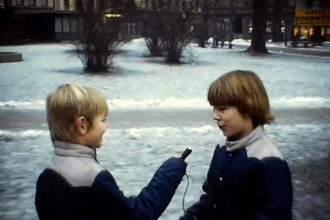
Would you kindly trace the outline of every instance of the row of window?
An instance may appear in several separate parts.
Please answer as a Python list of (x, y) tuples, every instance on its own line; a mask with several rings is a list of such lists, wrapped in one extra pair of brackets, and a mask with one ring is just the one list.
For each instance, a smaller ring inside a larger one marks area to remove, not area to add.
[(305, 3), (306, 8), (326, 8), (330, 6), (329, 0), (307, 0)]
[(73, 0), (10, 0), (9, 2), (9, 6), (16, 7), (28, 6), (29, 7), (52, 7), (58, 5), (57, 9), (60, 9), (69, 10), (73, 8), (74, 2)]
[[(141, 1), (138, 1), (137, 4), (138, 5), (145, 8), (150, 9), (158, 8), (160, 5), (164, 5), (169, 8), (176, 8), (176, 9), (180, 8), (184, 10), (198, 11), (203, 9), (201, 8), (210, 8), (214, 9), (221, 8), (231, 8), (229, 7), (241, 8), (252, 7), (253, 3), (253, 0), (183, 0), (179, 1), (165, 0), (145, 0)], [(284, 0), (284, 6), (290, 7), (294, 7), (295, 5), (295, 0)], [(273, 5), (275, 0), (268, 0), (268, 5)]]
[[(190, 0), (174, 1), (170, 0), (164, 1), (144, 0), (142, 1), (137, 1), (140, 6), (150, 9), (156, 7), (161, 3), (170, 6), (168, 7), (173, 7), (177, 8), (181, 6), (184, 9), (188, 9), (197, 11), (204, 7), (205, 8), (228, 8), (233, 7), (238, 8), (251, 7), (254, 0)], [(46, 7), (52, 4), (53, 0), (10, 0), (9, 3), (10, 6), (36, 6), (38, 5), (42, 7)], [(330, 7), (330, 0), (297, 0), (297, 7), (314, 8), (326, 8)], [(287, 0), (283, 2), (285, 6), (295, 6), (295, 0)], [(68, 9), (72, 3), (68, 0), (63, 0), (64, 8)], [(277, 0), (268, 0), (268, 4), (271, 5)], [(4, 1), (1, 0), (0, 3)]]
[[(11, 0), (9, 5), (12, 6), (36, 6), (36, 0)], [(48, 5), (48, 0), (37, 0), (40, 2), (40, 6), (43, 7), (47, 7)]]
[[(65, 17), (56, 17), (55, 20), (55, 39), (58, 40), (74, 40), (78, 39), (79, 25), (79, 21), (77, 18), (67, 17), (63, 16)], [(124, 35), (140, 35), (141, 33), (141, 24), (139, 23), (125, 23), (122, 30)]]

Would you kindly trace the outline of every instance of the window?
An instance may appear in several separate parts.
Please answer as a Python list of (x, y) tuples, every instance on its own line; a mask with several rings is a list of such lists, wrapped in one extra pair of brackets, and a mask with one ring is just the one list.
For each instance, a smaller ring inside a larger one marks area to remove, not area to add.
[(306, 7), (308, 8), (312, 8), (313, 6), (313, 0), (307, 0), (306, 3)]
[(77, 19), (73, 18), (71, 18), (71, 32), (78, 32), (78, 23)]
[(222, 7), (222, 1), (218, 0), (219, 1), (215, 1), (215, 9), (218, 9)]
[[(145, 9), (149, 9), (149, 0), (145, 0), (144, 3), (144, 7)], [(138, 2), (138, 4), (139, 4), (139, 3)]]
[(223, 7), (226, 8), (230, 8), (231, 6), (231, 0), (223, 0)]
[(237, 16), (235, 18), (234, 16), (233, 23), (233, 33), (238, 33), (236, 34), (241, 33), (242, 33), (242, 18)]
[(295, 6), (295, 0), (288, 0), (288, 6)]
[(69, 12), (70, 8), (69, 0), (64, 0), (64, 8), (67, 12), (68, 10)]
[(62, 18), (58, 17), (56, 17), (55, 20), (55, 32), (60, 33), (62, 32)]
[(41, 6), (43, 7), (47, 7), (48, 5), (48, 0), (41, 0)]
[(63, 32), (70, 32), (70, 28), (71, 30), (70, 25), (70, 18), (64, 17), (63, 20)]
[(16, 5), (21, 6), (23, 5), (23, 0), (16, 0)]
[(138, 23), (126, 23), (125, 26), (125, 34), (128, 35), (139, 35), (140, 31), (139, 32), (140, 27)]
[(30, 6), (35, 6), (35, 0), (25, 0), (25, 5)]
[(329, 0), (321, 0), (320, 4), (320, 8), (329, 8), (330, 7), (330, 3)]
[(241, 7), (247, 7), (248, 5), (248, 4), (247, 0), (237, 0), (237, 7), (243, 8)]

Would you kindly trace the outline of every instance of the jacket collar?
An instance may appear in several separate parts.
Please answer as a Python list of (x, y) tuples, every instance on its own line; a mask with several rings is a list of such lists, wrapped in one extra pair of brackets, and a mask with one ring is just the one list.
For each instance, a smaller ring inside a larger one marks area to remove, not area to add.
[(226, 141), (226, 150), (232, 152), (242, 148), (244, 148), (248, 146), (265, 135), (265, 132), (263, 126), (260, 125), (254, 129), (251, 133), (244, 137), (236, 141)]
[(88, 147), (83, 145), (75, 144), (67, 142), (58, 141), (54, 141), (54, 148), (55, 146), (54, 153), (55, 155), (65, 157), (75, 157), (88, 158), (92, 158), (96, 160), (96, 150), (93, 148)]

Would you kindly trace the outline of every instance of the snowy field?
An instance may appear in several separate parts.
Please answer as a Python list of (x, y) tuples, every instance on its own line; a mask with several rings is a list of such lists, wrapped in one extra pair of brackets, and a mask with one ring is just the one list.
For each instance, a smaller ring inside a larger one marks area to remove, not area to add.
[[(128, 195), (136, 195), (151, 177), (159, 165), (168, 157), (177, 156), (188, 146), (194, 150), (188, 158), (189, 185), (184, 204), (186, 208), (199, 198), (201, 189), (215, 145), (224, 141), (211, 117), (212, 110), (207, 101), (206, 95), (209, 84), (223, 73), (236, 69), (252, 70), (256, 72), (263, 81), (268, 92), (272, 107), (278, 119), (273, 125), (265, 127), (267, 131), (287, 159), (292, 169), (295, 190), (294, 209), (294, 219), (330, 219), (330, 211), (328, 207), (330, 200), (330, 185), (309, 186), (304, 175), (306, 164), (323, 160), (330, 161), (330, 58), (280, 53), (274, 53), (264, 56), (250, 56), (237, 47), (226, 49), (198, 48), (194, 45), (190, 45), (185, 52), (184, 65), (166, 65), (162, 58), (149, 58), (143, 41), (139, 39), (128, 43), (114, 60), (114, 68), (110, 73), (94, 75), (83, 73), (81, 61), (71, 51), (74, 47), (69, 44), (42, 44), (6, 47), (0, 47), (0, 51), (14, 51), (23, 53), (24, 62), (0, 64), (0, 220), (37, 219), (34, 204), (35, 181), (51, 156), (52, 149), (44, 113), (46, 95), (60, 84), (74, 82), (85, 84), (98, 88), (107, 96), (110, 109), (109, 128), (106, 134), (103, 146), (98, 152), (99, 161), (114, 175), (121, 189)], [(178, 219), (183, 213), (183, 196), (188, 183), (185, 177), (168, 208), (160, 218), (162, 220)], [(325, 178), (329, 178), (329, 170), (325, 170)]]

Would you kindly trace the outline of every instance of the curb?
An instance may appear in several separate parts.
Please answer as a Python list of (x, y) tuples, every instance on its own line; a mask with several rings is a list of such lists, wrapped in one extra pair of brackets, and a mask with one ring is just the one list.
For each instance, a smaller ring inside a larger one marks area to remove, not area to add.
[(21, 53), (15, 52), (0, 52), (0, 63), (13, 62), (18, 62), (23, 60), (23, 55)]

